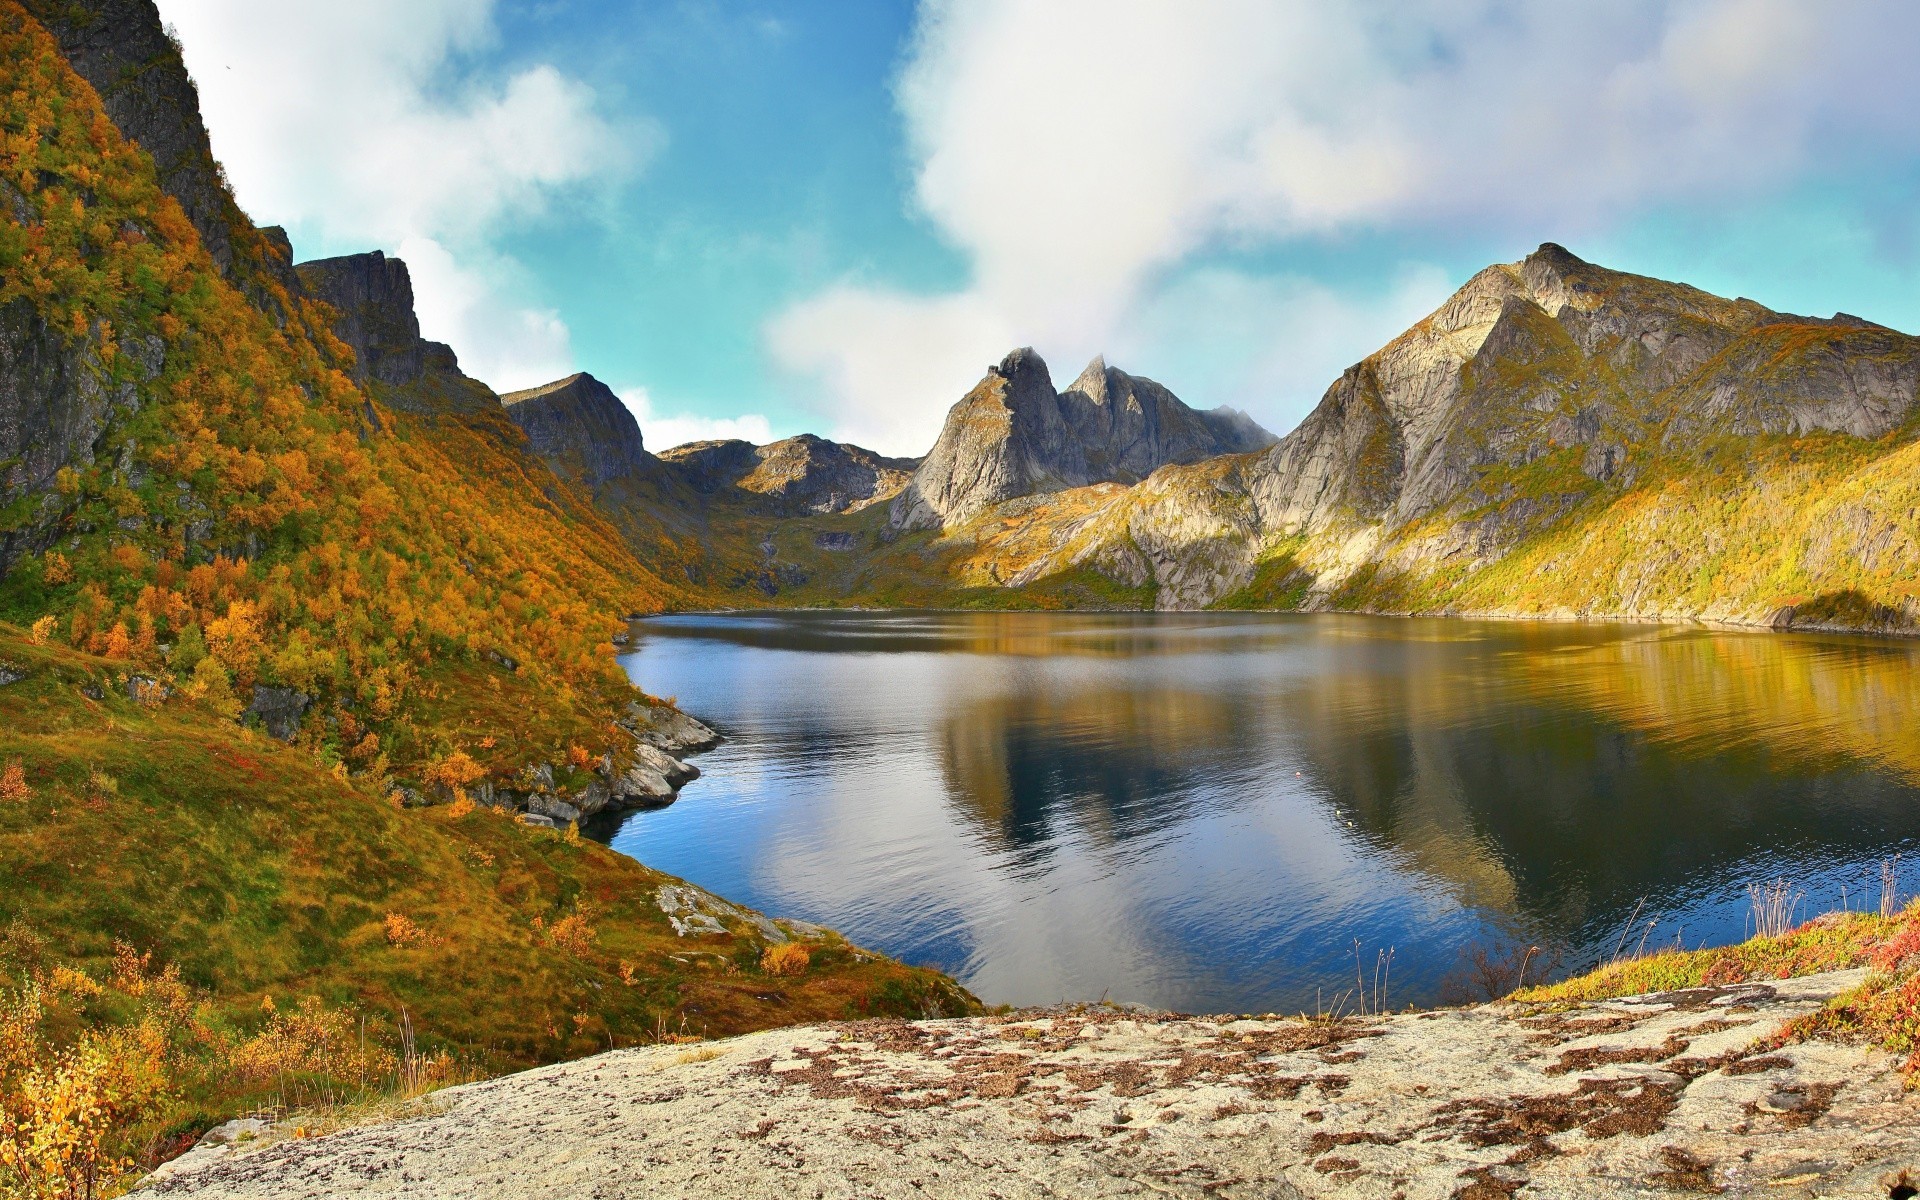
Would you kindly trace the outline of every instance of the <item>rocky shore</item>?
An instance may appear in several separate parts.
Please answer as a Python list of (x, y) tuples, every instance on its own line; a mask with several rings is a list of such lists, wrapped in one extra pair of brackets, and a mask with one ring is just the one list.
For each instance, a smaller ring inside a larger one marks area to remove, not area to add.
[(1620, 1197), (1694, 1193), (1788, 1198), (1909, 1196), (1920, 1175), (1920, 1098), (1904, 1088), (1898, 1061), (1886, 1052), (1829, 1040), (1773, 1046), (1776, 1030), (1859, 981), (1860, 971), (1569, 1005), (1498, 1005), (1331, 1021), (1148, 1014), (1110, 1007), (1076, 1007), (961, 1020), (861, 1022), (770, 1031), (707, 1044), (626, 1050), (433, 1094), (400, 1119), (311, 1138), (270, 1126), (229, 1127), (152, 1176), (145, 1187), (166, 1196), (280, 1198), (381, 1196), (944, 1197), (1171, 1196), (1290, 1200), (1301, 1197), (1397, 1198)]

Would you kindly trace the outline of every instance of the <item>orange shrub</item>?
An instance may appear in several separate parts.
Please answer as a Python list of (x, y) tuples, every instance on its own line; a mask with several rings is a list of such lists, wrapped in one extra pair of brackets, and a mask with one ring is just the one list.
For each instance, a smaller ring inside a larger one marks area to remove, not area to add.
[(769, 974), (779, 976), (801, 976), (808, 970), (811, 960), (810, 951), (803, 945), (795, 941), (767, 947), (762, 956), (761, 967)]
[(4, 770), (0, 772), (0, 801), (23, 802), (34, 796), (34, 791), (26, 781), (21, 762), (17, 759), (8, 763)]
[(386, 936), (389, 944), (401, 947), (420, 945), (441, 945), (445, 940), (430, 933), (404, 914), (389, 911), (383, 921)]
[(597, 932), (585, 913), (575, 912), (547, 925), (542, 918), (534, 918), (535, 931), (548, 944), (578, 957), (585, 957), (591, 953)]

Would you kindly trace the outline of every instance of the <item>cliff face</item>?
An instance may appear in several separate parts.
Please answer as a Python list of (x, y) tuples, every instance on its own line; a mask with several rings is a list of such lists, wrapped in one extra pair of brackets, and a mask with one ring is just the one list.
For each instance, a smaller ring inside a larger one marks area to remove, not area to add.
[(1160, 385), (1108, 367), (1097, 358), (1063, 394), (1055, 391), (1045, 362), (1029, 348), (1011, 353), (951, 410), (937, 442), (893, 507), (892, 523), (906, 529), (959, 526), (994, 505), (1013, 498), (1106, 482), (1134, 483), (1165, 464), (1190, 462), (1267, 445), (1273, 439), (1243, 414), (1225, 410), (1197, 413)]
[(336, 315), (332, 331), (355, 352), (353, 378), (390, 406), (412, 412), (469, 414), (498, 411), (500, 401), (489, 388), (463, 374), (451, 346), (421, 338), (409, 272), (404, 262), (377, 251), (299, 263), (294, 270), (304, 293), (333, 307)]
[(509, 415), (527, 436), (532, 449), (563, 475), (595, 488), (623, 478), (659, 474), (659, 460), (646, 451), (636, 419), (610, 388), (589, 374), (579, 373), (540, 387), (509, 393), (501, 397)]
[(1019, 584), (1087, 565), (1131, 586), (1153, 586), (1162, 607), (1201, 607), (1223, 601), (1260, 606), (1562, 613), (1765, 621), (1789, 606), (1804, 620), (1835, 606), (1865, 608), (1870, 627), (1910, 627), (1920, 609), (1909, 596), (1920, 561), (1909, 470), (1920, 376), (1920, 340), (1852, 317), (1804, 318), (1589, 264), (1549, 243), (1523, 261), (1482, 270), (1432, 315), (1344, 373), (1297, 429), (1264, 453), (1169, 469), (1097, 507), (1036, 518), (1031, 540), (1052, 539), (1008, 579)]
[(665, 451), (659, 456), (697, 491), (705, 495), (728, 495), (747, 504), (754, 512), (783, 516), (856, 512), (893, 498), (903, 489), (919, 460), (888, 458), (862, 448), (805, 434), (759, 446), (740, 440), (696, 442)]

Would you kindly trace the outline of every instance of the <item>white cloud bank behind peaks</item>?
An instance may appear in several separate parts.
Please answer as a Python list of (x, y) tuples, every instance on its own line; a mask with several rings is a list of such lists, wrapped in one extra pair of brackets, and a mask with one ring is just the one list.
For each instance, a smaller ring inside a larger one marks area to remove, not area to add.
[(511, 299), (521, 269), (490, 243), (506, 222), (541, 213), (557, 197), (593, 186), (639, 166), (661, 135), (649, 126), (615, 128), (597, 111), (592, 90), (547, 64), (502, 72), (479, 69), (474, 56), (495, 41), (491, 0), (158, 0), (163, 17), (178, 31), (213, 141), (242, 204), (260, 220), (288, 225), (301, 255), (383, 248), (407, 260), (414, 279), (424, 334), (453, 344), (468, 372), (503, 391), (546, 382), (573, 369), (567, 329), (556, 314)]
[[(1203, 294), (1180, 277), (1203, 255), (1266, 249), (1357, 231), (1457, 228), (1523, 237), (1521, 231), (1590, 229), (1645, 205), (1730, 200), (1860, 155), (1920, 147), (1920, 75), (1904, 63), (1920, 36), (1920, 7), (1883, 0), (1625, 0), (1603, 5), (1443, 0), (1421, 5), (1355, 0), (925, 0), (896, 92), (912, 160), (914, 204), (969, 262), (969, 284), (952, 295), (914, 295), (850, 280), (781, 314), (767, 329), (775, 361), (821, 388), (823, 410), (892, 451), (924, 451), (943, 410), (1007, 347), (1028, 343), (1071, 362), (1105, 349), (1117, 363), (1156, 346), (1155, 297), (1168, 288)], [(1322, 381), (1399, 329), (1382, 324), (1371, 343), (1329, 349), (1303, 337), (1293, 351), (1323, 360)], [(1227, 396), (1272, 421), (1282, 399)], [(1260, 352), (1269, 359), (1291, 339), (1277, 328)], [(1378, 312), (1398, 320), (1405, 302), (1398, 291)]]

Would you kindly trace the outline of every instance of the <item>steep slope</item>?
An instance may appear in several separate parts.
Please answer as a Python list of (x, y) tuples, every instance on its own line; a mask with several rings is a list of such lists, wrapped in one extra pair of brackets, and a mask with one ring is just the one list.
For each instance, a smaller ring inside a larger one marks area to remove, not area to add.
[(1920, 563), (1910, 468), (1920, 367), (1920, 340), (1852, 317), (1807, 318), (1595, 266), (1549, 244), (1523, 261), (1481, 271), (1434, 314), (1343, 374), (1301, 426), (1266, 452), (1162, 470), (1141, 485), (1097, 503), (1039, 515), (997, 552), (1020, 567), (1006, 575), (1016, 585), (1087, 566), (1132, 586), (1150, 586), (1164, 608), (1213, 604), (1597, 614), (1769, 621), (1783, 606), (1811, 604), (1799, 617), (1856, 626), (1911, 624)]
[(1223, 454), (1257, 449), (1273, 439), (1245, 416), (1226, 409), (1204, 414), (1190, 409), (1159, 384), (1125, 374), (1096, 359), (1064, 393), (1055, 391), (1045, 362), (1029, 348), (1013, 351), (950, 411), (939, 438), (893, 506), (890, 519), (896, 528), (911, 530), (962, 525), (991, 506), (1014, 498), (1104, 482), (1134, 483), (1164, 464), (1192, 462)]
[[(165, 181), (199, 204), (197, 169), (162, 178), (145, 152), (127, 143), (39, 26), (15, 5), (5, 10), (9, 200), (0, 219), (0, 306), (8, 326), (0, 356), (15, 366), (0, 406), (5, 463), (0, 609), (23, 622), (49, 617), (72, 645), (130, 656), (148, 672), (235, 698), (237, 709), (273, 704), (298, 709), (290, 734), (375, 781), (417, 775), (457, 747), (447, 731), (421, 720), (440, 677), (499, 675), (489, 689), (542, 694), (520, 730), (499, 730), (493, 745), (562, 756), (571, 742), (624, 755), (608, 724), (632, 692), (604, 652), (619, 615), (667, 604), (677, 595), (639, 562), (592, 507), (529, 453), (489, 392), (417, 339), (402, 265), (372, 257), (309, 265), (308, 278), (339, 310), (259, 262), (284, 262), (277, 243), (246, 224), (227, 196), (218, 206), (232, 257), (223, 273)], [(156, 72), (178, 62), (150, 5), (114, 3), (58, 9), (116, 81), (151, 43), (164, 47)], [(157, 144), (205, 146), (184, 75), (165, 89), (186, 127), (172, 130), (140, 102), (130, 109)], [(474, 748), (505, 783), (528, 764)], [(354, 739), (344, 744), (338, 706), (356, 706)], [(356, 349), (331, 335), (334, 320), (363, 343)]]

